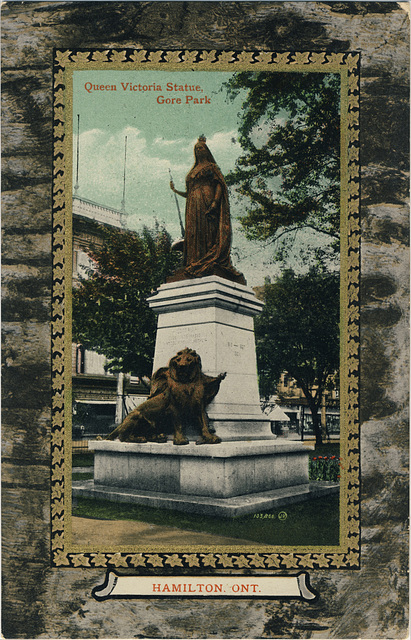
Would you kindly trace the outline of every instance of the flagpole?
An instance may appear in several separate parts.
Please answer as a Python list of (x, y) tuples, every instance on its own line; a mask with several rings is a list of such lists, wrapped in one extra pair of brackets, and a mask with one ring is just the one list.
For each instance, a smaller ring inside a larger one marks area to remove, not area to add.
[(124, 162), (123, 183), (123, 197), (121, 203), (121, 211), (124, 212), (125, 210), (125, 197), (126, 177), (126, 166), (127, 146), (127, 136), (125, 136), (125, 141)]

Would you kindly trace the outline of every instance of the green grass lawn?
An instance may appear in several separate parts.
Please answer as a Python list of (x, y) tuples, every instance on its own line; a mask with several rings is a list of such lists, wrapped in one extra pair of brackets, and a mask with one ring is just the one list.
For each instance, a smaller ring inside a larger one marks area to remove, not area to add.
[(309, 454), (309, 458), (321, 456), (327, 456), (329, 457), (334, 456), (339, 457), (340, 453), (340, 444), (331, 442), (332, 443), (325, 443), (321, 445), (316, 445), (315, 450), (310, 450)]
[(333, 495), (319, 498), (257, 514), (233, 518), (224, 518), (187, 514), (181, 512), (158, 509), (142, 506), (113, 503), (108, 501), (77, 497), (73, 512), (75, 516), (109, 520), (130, 520), (141, 521), (159, 525), (174, 526), (182, 529), (212, 533), (219, 535), (245, 539), (265, 544), (299, 546), (304, 545), (337, 545), (339, 541), (339, 495)]
[(72, 455), (72, 467), (84, 467), (91, 466), (91, 468), (94, 464), (94, 453), (90, 452), (91, 453), (76, 453)]
[(85, 480), (93, 479), (94, 475), (95, 474), (91, 471), (90, 473), (77, 473), (73, 472), (72, 476), (72, 480), (74, 481)]

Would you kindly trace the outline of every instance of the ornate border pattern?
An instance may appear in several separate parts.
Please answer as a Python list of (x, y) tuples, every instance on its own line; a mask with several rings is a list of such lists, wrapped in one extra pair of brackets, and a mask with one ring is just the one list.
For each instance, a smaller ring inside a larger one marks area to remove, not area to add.
[[(234, 51), (155, 51), (124, 49), (100, 50), (55, 50), (54, 83), (53, 248), (52, 347), (52, 423), (51, 446), (51, 542), (52, 562), (53, 566), (129, 568), (137, 572), (178, 572), (228, 570), (245, 570), (272, 571), (288, 569), (359, 569), (360, 553), (359, 351), (360, 188), (359, 171), (359, 73), (360, 57), (358, 53)], [(300, 552), (291, 551), (245, 553), (189, 553), (79, 552), (68, 546), (65, 540), (65, 514), (70, 513), (71, 498), (64, 489), (72, 487), (66, 475), (71, 466), (64, 457), (70, 455), (68, 436), (65, 432), (65, 359), (65, 341), (69, 335), (70, 313), (65, 314), (66, 287), (71, 286), (71, 275), (68, 271), (70, 244), (66, 231), (69, 226), (71, 182), (65, 155), (66, 145), (71, 143), (71, 125), (66, 104), (68, 74), (77, 69), (164, 69), (165, 64), (171, 72), (187, 65), (203, 70), (236, 71), (243, 70), (340, 72), (342, 81), (342, 107), (345, 111), (345, 142), (342, 135), (342, 187), (345, 284), (343, 288), (343, 317), (345, 321), (345, 342), (342, 359), (345, 387), (341, 389), (342, 407), (345, 416), (343, 462), (341, 520), (344, 543), (334, 551)]]

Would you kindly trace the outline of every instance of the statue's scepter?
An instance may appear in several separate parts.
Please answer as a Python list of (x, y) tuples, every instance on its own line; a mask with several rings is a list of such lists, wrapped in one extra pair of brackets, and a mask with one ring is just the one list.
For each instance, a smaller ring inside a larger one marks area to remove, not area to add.
[[(183, 224), (182, 219), (181, 213), (177, 196), (175, 192), (174, 191), (174, 195), (176, 203), (179, 219), (182, 236), (182, 238), (184, 238), (185, 232)], [(171, 172), (171, 170), (169, 167), (170, 181), (174, 184)]]

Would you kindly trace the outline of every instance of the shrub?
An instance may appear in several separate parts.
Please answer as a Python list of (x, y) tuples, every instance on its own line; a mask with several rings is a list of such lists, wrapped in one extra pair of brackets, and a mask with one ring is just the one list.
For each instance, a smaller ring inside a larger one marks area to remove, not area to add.
[(312, 481), (338, 481), (340, 477), (341, 463), (341, 458), (334, 456), (316, 456), (309, 460), (309, 479)]

